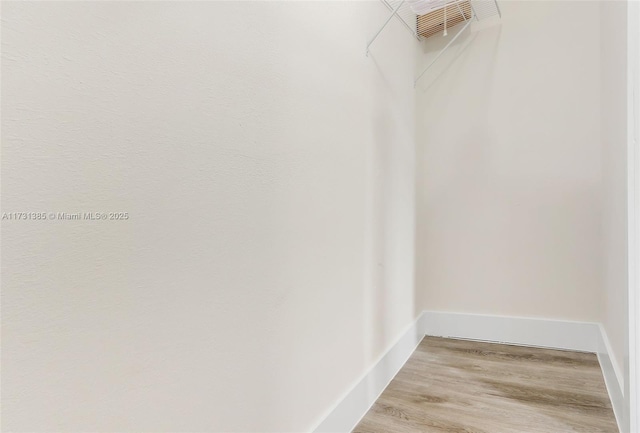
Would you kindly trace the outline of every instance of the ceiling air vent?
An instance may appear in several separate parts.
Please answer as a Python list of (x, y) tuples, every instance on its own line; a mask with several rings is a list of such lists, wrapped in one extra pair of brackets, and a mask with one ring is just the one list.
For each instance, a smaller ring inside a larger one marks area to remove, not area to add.
[(422, 15), (417, 15), (417, 31), (418, 35), (426, 38), (438, 34), (446, 33), (446, 29), (450, 28), (458, 24), (471, 19), (472, 15), (472, 8), (469, 0), (448, 3), (443, 7), (432, 11)]

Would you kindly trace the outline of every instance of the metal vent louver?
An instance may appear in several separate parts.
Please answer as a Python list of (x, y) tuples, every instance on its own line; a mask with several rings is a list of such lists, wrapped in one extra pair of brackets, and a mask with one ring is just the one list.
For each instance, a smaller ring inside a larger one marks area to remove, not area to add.
[(433, 37), (439, 34), (446, 36), (449, 28), (455, 28), (455, 35), (451, 37), (446, 45), (430, 64), (419, 74), (415, 81), (416, 83), (441, 55), (474, 21), (478, 21), (495, 16), (501, 17), (500, 9), (496, 0), (380, 0), (391, 12), (381, 28), (372, 36), (367, 45), (365, 53), (369, 54), (369, 48), (382, 32), (387, 25), (396, 16), (412, 34), (416, 38), (420, 39)]
[(452, 3), (446, 5), (439, 9), (437, 9), (426, 14), (417, 16), (417, 32), (419, 36), (427, 38), (437, 34), (444, 33), (445, 30), (472, 18), (472, 8), (469, 0)]

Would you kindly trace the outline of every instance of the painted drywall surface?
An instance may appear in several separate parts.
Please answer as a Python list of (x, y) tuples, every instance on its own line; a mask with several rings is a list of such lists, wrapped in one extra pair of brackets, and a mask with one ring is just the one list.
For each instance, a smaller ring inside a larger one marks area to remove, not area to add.
[(2, 428), (7, 431), (309, 431), (413, 321), (414, 187), (414, 42), (402, 26), (394, 22), (365, 57), (366, 40), (389, 13), (380, 2), (18, 2), (3, 4), (2, 49), (2, 212), (129, 212), (127, 221), (2, 221)]
[(619, 1), (601, 1), (600, 5), (601, 19), (601, 80), (602, 102), (602, 132), (603, 199), (604, 279), (604, 306), (603, 325), (607, 334), (614, 357), (613, 362), (622, 390), (625, 386), (625, 364), (628, 357), (628, 289), (627, 244), (627, 75), (627, 3)]
[(628, 150), (627, 154), (629, 181), (628, 217), (630, 221), (629, 228), (629, 268), (629, 351), (629, 391), (627, 395), (630, 409), (629, 424), (629, 431), (640, 431), (640, 259), (640, 4), (636, 2), (629, 2), (627, 11), (628, 35), (627, 41), (628, 57), (628, 88), (632, 90), (628, 95), (627, 111), (628, 115)]
[[(587, 321), (601, 320), (602, 249), (602, 212), (600, 120), (600, 5), (596, 2), (570, 2), (520, 1), (501, 3), (503, 17), (500, 23), (486, 22), (460, 38), (418, 85), (417, 104), (417, 256), (416, 261), (417, 309)], [(446, 40), (438, 38), (424, 43), (425, 63)]]

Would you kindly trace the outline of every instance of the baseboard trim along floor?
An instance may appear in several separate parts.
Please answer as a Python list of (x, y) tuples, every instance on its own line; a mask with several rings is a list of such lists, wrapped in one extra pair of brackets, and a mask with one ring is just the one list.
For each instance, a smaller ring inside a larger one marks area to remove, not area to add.
[(616, 369), (616, 363), (603, 327), (597, 323), (564, 321), (513, 317), (424, 311), (387, 352), (328, 413), (313, 431), (319, 433), (350, 432), (367, 412), (389, 383), (407, 361), (425, 335), (441, 337), (456, 338), (548, 348), (597, 353), (617, 421), (620, 427), (624, 408), (622, 377)]
[(424, 336), (419, 324), (421, 315), (402, 335), (394, 345), (384, 355), (329, 412), (322, 421), (313, 431), (318, 432), (350, 432), (362, 418), (413, 353)]
[(620, 432), (627, 431), (623, 428), (624, 410), (625, 401), (624, 396), (624, 385), (622, 372), (618, 371), (617, 364), (606, 333), (603, 326), (599, 324), (598, 337), (598, 348), (597, 353), (599, 362), (604, 376), (605, 382), (614, 411)]

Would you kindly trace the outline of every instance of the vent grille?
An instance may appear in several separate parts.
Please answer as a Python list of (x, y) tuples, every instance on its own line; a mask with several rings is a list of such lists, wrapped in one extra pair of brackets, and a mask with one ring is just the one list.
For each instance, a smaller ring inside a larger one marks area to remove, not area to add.
[(417, 29), (419, 35), (426, 38), (434, 35), (443, 32), (445, 27), (445, 15), (446, 17), (446, 27), (450, 28), (460, 23), (471, 19), (472, 15), (470, 0), (465, 1), (451, 3), (441, 8), (417, 17)]

